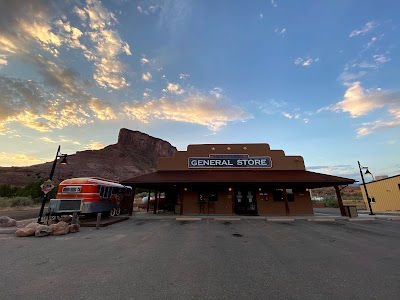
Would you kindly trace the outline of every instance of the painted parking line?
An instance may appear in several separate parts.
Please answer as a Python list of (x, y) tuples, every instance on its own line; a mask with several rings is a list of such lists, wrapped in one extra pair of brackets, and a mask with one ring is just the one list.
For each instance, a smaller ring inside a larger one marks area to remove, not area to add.
[(315, 218), (311, 219), (306, 219), (309, 221), (314, 222), (312, 221), (319, 222), (329, 222), (336, 221), (336, 219), (332, 218)]
[(238, 221), (242, 220), (240, 218), (236, 218), (222, 217), (217, 217), (212, 219), (215, 219), (213, 220), (220, 221)]
[(198, 221), (203, 219), (199, 217), (183, 217), (181, 218), (176, 218), (177, 221)]
[(296, 219), (290, 218), (267, 218), (267, 221), (280, 222), (291, 222), (295, 220)]

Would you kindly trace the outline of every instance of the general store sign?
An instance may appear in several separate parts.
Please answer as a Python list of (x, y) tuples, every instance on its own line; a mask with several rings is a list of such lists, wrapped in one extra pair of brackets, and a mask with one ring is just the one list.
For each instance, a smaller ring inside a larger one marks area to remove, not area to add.
[(251, 157), (247, 154), (210, 154), (209, 157), (188, 157), (188, 168), (272, 168), (272, 162), (271, 157), (267, 156), (257, 157)]

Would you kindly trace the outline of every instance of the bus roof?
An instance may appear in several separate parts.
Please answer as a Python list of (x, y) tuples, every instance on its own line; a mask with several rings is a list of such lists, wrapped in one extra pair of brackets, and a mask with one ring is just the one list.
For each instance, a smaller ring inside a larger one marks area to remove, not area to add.
[(59, 184), (62, 185), (66, 185), (85, 184), (91, 184), (89, 183), (114, 187), (125, 188), (131, 189), (131, 187), (120, 184), (118, 182), (107, 179), (95, 177), (82, 177), (80, 178), (73, 178), (64, 180)]

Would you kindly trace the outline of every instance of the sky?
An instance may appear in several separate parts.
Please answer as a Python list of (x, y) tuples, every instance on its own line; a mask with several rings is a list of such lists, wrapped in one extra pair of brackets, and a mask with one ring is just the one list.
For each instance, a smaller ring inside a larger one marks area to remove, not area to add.
[(357, 161), (368, 168), (374, 176), (400, 174), (400, 1), (347, 0), (305, 1), (274, 0), (252, 1), (226, 0), (154, 0), (132, 1), (124, 0), (24, 1), (0, 0), (0, 166), (26, 166), (53, 160), (59, 144), (62, 153), (73, 154), (77, 151), (97, 149), (116, 143), (120, 127), (137, 130), (167, 141), (183, 151), (189, 144), (248, 143), (268, 143), (272, 149), (283, 149), (287, 155), (302, 155), (309, 171), (360, 179)]

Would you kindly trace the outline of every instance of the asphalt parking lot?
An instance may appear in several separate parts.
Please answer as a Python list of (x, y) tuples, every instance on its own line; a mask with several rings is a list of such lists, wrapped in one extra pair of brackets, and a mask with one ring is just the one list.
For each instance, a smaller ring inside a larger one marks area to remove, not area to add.
[(395, 299), (400, 297), (400, 222), (383, 220), (352, 222), (346, 220), (329, 222), (312, 222), (301, 220), (290, 222), (274, 222), (262, 220), (219, 221), (215, 220), (185, 221), (166, 219), (148, 221), (132, 219), (97, 231), (90, 228), (82, 228), (81, 232), (64, 236), (18, 238), (11, 235), (0, 235), (1, 264), (0, 299), (42, 299), (46, 298), (69, 299), (380, 299)]

